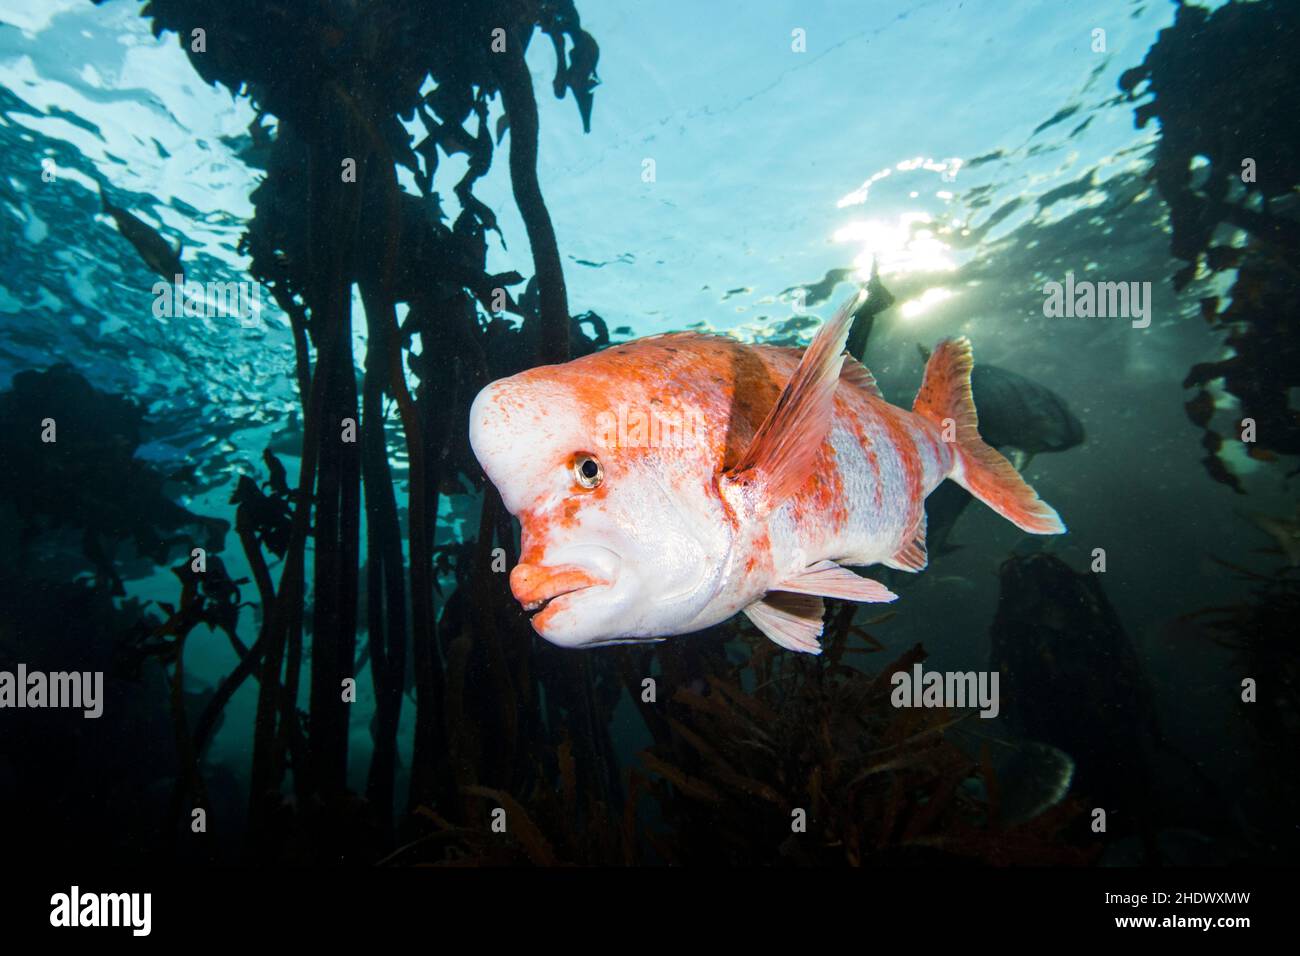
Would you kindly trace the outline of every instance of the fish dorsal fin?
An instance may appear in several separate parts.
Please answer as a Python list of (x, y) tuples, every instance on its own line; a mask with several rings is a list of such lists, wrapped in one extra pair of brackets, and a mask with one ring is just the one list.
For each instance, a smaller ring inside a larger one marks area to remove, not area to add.
[(928, 564), (928, 555), (926, 545), (927, 518), (923, 511), (909, 541), (892, 556), (884, 562), (887, 566), (900, 570), (912, 572), (917, 572), (926, 568)]
[(769, 592), (764, 598), (746, 607), (744, 612), (757, 628), (776, 644), (791, 651), (814, 654), (822, 653), (819, 639), (823, 629), (824, 605), (820, 598), (810, 595), (779, 592)]
[(895, 601), (898, 596), (878, 582), (860, 575), (831, 561), (821, 561), (809, 567), (799, 575), (782, 581), (777, 587), (780, 591), (815, 595), (854, 601), (875, 603)]
[(834, 398), (845, 356), (844, 348), (854, 313), (865, 293), (859, 291), (840, 308), (832, 319), (823, 325), (803, 355), (798, 366), (736, 465), (723, 475), (728, 482), (744, 485), (756, 482), (769, 510), (794, 493), (806, 479), (831, 425)]
[(876, 381), (873, 374), (867, 367), (851, 356), (846, 356), (840, 377), (841, 381), (863, 389), (878, 398), (884, 399), (883, 394)]

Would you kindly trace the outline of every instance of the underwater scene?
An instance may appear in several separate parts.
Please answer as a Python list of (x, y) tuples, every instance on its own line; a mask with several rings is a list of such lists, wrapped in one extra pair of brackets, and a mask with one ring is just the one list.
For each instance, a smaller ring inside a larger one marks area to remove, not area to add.
[(808, 0), (637, 3), (618, 0), (0, 0), (0, 793), (7, 854), (96, 865), (229, 866), (1291, 867), (1299, 850), (1300, 444), (1300, 4), (1291, 0)]

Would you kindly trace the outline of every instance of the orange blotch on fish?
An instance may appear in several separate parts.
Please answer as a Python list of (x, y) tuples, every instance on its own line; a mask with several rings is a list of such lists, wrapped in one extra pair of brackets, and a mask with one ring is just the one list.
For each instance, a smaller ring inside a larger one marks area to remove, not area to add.
[(607, 583), (584, 569), (567, 566), (549, 568), (541, 565), (520, 562), (510, 573), (510, 584), (513, 595), (526, 611), (534, 611), (556, 598), (566, 594)]

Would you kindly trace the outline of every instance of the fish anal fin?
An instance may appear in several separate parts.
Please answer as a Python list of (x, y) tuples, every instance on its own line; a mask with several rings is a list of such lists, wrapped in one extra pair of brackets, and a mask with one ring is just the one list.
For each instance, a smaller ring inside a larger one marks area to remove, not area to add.
[(782, 581), (777, 587), (782, 592), (807, 594), (853, 601), (875, 603), (890, 602), (897, 599), (897, 595), (879, 582), (862, 576), (831, 561), (822, 561), (809, 567), (799, 575)]
[(928, 566), (928, 554), (926, 544), (927, 518), (923, 511), (921, 516), (910, 538), (891, 558), (884, 562), (887, 566), (900, 570), (915, 572), (923, 570)]
[(759, 630), (776, 644), (790, 651), (819, 655), (822, 649), (819, 640), (823, 627), (824, 605), (820, 598), (811, 595), (782, 592), (770, 592), (760, 600), (745, 608), (744, 613)]

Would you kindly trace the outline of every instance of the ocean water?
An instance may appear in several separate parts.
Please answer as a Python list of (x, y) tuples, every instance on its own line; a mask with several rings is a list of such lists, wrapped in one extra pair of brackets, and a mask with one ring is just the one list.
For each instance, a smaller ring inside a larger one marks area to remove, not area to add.
[[(977, 365), (996, 366), (1052, 391), (1082, 426), (1082, 440), (1021, 457), (1024, 479), (1063, 516), (1068, 534), (1037, 539), (975, 503), (922, 574), (890, 573), (900, 602), (857, 612), (879, 648), (834, 665), (879, 675), (919, 643), (932, 671), (997, 673), (999, 641), (1016, 643), (1017, 693), (994, 722), (967, 715), (941, 735), (971, 762), (958, 784), (972, 819), (989, 827), (990, 751), (1007, 805), (1022, 802), (1042, 859), (1081, 864), (1291, 862), (1295, 777), (1275, 756), (1295, 749), (1295, 645), (1279, 650), (1267, 609), (1295, 604), (1294, 449), (1265, 427), (1259, 457), (1241, 440), (1242, 389), (1215, 378), (1207, 390), (1238, 492), (1209, 474), (1184, 383), (1190, 367), (1236, 355), (1225, 327), (1204, 321), (1202, 299), (1231, 296), (1237, 269), (1202, 266), (1190, 286), (1176, 290), (1169, 199), (1153, 169), (1167, 117), (1139, 126), (1119, 83), (1175, 22), (1179, 5), (1155, 0), (626, 3), (577, 3), (582, 28), (600, 44), (589, 133), (572, 94), (552, 96), (556, 51), (537, 31), (524, 59), (538, 103), (537, 177), (553, 229), (571, 314), (598, 313), (616, 342), (685, 329), (729, 334), (745, 342), (801, 346), (874, 271), (896, 303), (876, 317), (864, 358), (890, 402), (910, 409), (928, 350), (947, 336), (969, 336)], [(367, 572), (373, 516), (343, 458), (341, 511), (355, 510), (354, 547), (330, 552), (359, 594), (318, 593), (317, 536), (335, 528), (318, 486), (303, 545), (303, 614), (296, 701), (281, 711), (273, 796), (253, 786), (259, 678), (240, 681), (199, 757), (184, 749), (217, 691), (271, 628), (231, 497), (242, 475), (264, 484), (268, 443), (296, 488), (303, 464), (303, 408), (291, 315), (252, 276), (244, 237), (264, 181), (290, 195), (321, 174), (302, 164), (270, 169), (248, 130), (260, 108), (296, 94), (208, 83), (195, 67), (210, 55), (223, 79), (244, 56), (264, 68), (256, 35), (196, 4), (154, 2), (155, 14), (207, 23), (205, 53), (170, 31), (156, 38), (136, 2), (0, 0), (0, 391), (18, 395), (18, 376), (65, 363), (95, 389), (87, 423), (117, 394), (140, 406), (138, 444), (122, 459), (92, 439), (51, 465), (25, 432), (6, 451), (0, 666), (105, 671), (108, 708), (94, 723), (0, 709), (0, 792), (16, 811), (90, 859), (126, 853), (197, 861), (346, 859), (363, 862), (872, 862), (867, 840), (819, 800), (808, 778), (760, 779), (782, 819), (810, 805), (818, 851), (792, 851), (760, 814), (733, 824), (744, 844), (708, 841), (713, 816), (752, 795), (694, 800), (692, 782), (759, 772), (732, 759), (690, 717), (727, 699), (711, 677), (772, 707), (782, 728), (800, 715), (794, 697), (761, 697), (765, 680), (832, 681), (832, 674), (770, 659), (764, 639), (741, 618), (687, 650), (692, 635), (638, 648), (556, 649), (531, 632), (490, 550), (517, 561), (517, 533), (468, 453), (468, 392), (483, 350), (524, 348), (487, 337), (488, 311), (454, 274), (416, 273), (416, 284), (469, 311), (476, 343), (427, 331), (408, 347), (451, 379), (405, 367), (426, 424), (425, 469), (440, 467), (433, 543), (448, 548), (428, 582), (435, 623), (421, 632), (410, 598), (412, 457), (390, 379), (380, 386), (406, 626), (395, 652), (409, 657), (391, 765), (375, 769), (376, 699)], [(184, 632), (182, 734), (176, 735), (174, 631), (163, 625), (183, 600), (175, 571), (203, 541), (189, 519), (162, 520), (165, 501), (230, 525), (216, 554), (241, 591), (228, 633), (205, 622)], [(485, 274), (536, 272), (508, 158), (515, 142), (494, 89), (482, 119), (496, 150), (472, 189), (500, 228), (482, 230)], [(101, 205), (100, 193), (181, 248), (186, 278), (203, 284), (204, 315), (160, 308), (156, 276)], [(355, 3), (269, 4), (272, 27), (320, 6), (321, 34), (301, 33), (304, 61), (367, 63), (374, 76), (398, 75), (395, 59), (367, 60)], [(1144, 315), (1072, 318), (1045, 314), (1050, 282), (1136, 282), (1148, 297)], [(491, 17), (448, 2), (428, 6), (446, 43), (410, 60), (426, 71), (481, 39), (469, 27)], [(360, 282), (345, 281), (354, 385), (361, 392), (374, 357)], [(1253, 102), (1294, 82), (1295, 62), (1260, 58), (1271, 79), (1200, 70)], [(442, 145), (433, 183), (448, 228), (467, 208), (455, 189), (471, 157)], [(825, 760), (863, 761), (864, 731), (835, 709)], [(1084, 582), (1053, 592), (1043, 578), (1014, 590), (1006, 564), (1068, 566)], [(494, 844), (491, 813), (502, 805), (546, 833), (552, 856), (510, 831)], [(328, 258), (332, 239), (285, 212), (286, 248)], [(1229, 201), (1294, 222), (1295, 183), (1261, 207), (1248, 186)], [(62, 386), (4, 416), (6, 429), (37, 429)], [(1296, 247), (1268, 243), (1278, 282), (1294, 303)], [(426, 133), (418, 117), (385, 115), (384, 136), (414, 146)], [(1294, 155), (1295, 120), (1282, 120), (1259, 165)], [(1260, 237), (1236, 223), (1219, 223), (1215, 244), (1243, 250)], [(175, 537), (149, 555), (134, 532), (152, 517)], [(258, 307), (242, 317), (215, 287), (240, 282)], [(1295, 313), (1280, 319), (1272, 354), (1295, 354)], [(381, 243), (358, 229), (358, 274), (380, 259)], [(268, 574), (278, 588), (289, 566), (258, 531)], [(1196, 611), (1252, 606), (1221, 633)], [(293, 839), (264, 839), (256, 809), (283, 820)], [(412, 200), (423, 192), (416, 170), (398, 164), (395, 185)], [(432, 659), (427, 698), (412, 685), (422, 643)], [(991, 860), (942, 831), (937, 853)], [(210, 810), (212, 840), (193, 840), (193, 808)], [(484, 365), (511, 371), (540, 362), (522, 351)], [(1055, 700), (1058, 738), (1027, 701)], [(908, 859), (917, 842), (897, 833), (877, 844)], [(1290, 4), (1239, 4), (1260, 9), (1294, 30)], [(140, 470), (117, 485), (99, 471), (131, 459)], [(360, 221), (380, 224), (383, 212), (361, 191)], [(341, 650), (318, 655), (319, 615)], [(98, 528), (108, 559), (97, 562), (84, 528)], [(318, 75), (285, 63), (282, 74), (310, 87)], [(432, 828), (478, 835), (418, 843)], [(1098, 807), (1113, 811), (1109, 830), (1088, 829)], [(904, 812), (929, 800), (909, 781)], [(1120, 777), (1142, 778), (1140, 793), (1113, 790)], [(418, 743), (421, 708), (438, 744)], [(1207, 103), (1205, 127), (1234, 128)], [(82, 817), (74, 793), (93, 793), (94, 812)], [(295, 124), (269, 111), (273, 137)]]

